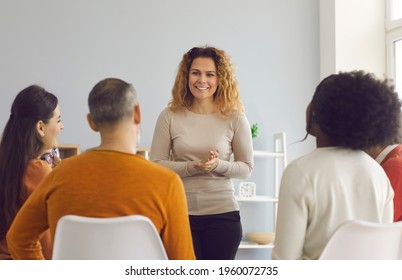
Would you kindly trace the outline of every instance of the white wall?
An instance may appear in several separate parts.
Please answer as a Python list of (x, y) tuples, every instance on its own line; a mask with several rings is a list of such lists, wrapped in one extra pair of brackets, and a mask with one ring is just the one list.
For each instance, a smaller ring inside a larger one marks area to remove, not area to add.
[(321, 69), (320, 74), (321, 78), (340, 71), (348, 71), (360, 69), (373, 73), (380, 78), (385, 77), (386, 73), (385, 20), (385, 0), (320, 0), (320, 45), (321, 49), (320, 62)]
[(320, 22), (320, 79), (322, 79), (329, 75), (337, 72), (336, 63), (336, 38), (335, 34), (336, 28), (335, 0), (320, 0), (319, 4)]
[[(38, 0), (34, 1), (16, 0), (0, 0), (0, 77), (1, 81), (0, 128), (4, 127), (13, 98), (21, 89), (32, 83), (40, 84), (59, 97), (65, 129), (60, 137), (60, 143), (80, 143), (83, 150), (98, 144), (98, 136), (88, 128), (85, 117), (87, 110), (87, 95), (95, 83), (108, 76), (116, 76), (132, 83), (139, 93), (143, 110), (142, 140), (140, 146), (150, 146), (154, 125), (158, 114), (167, 104), (178, 64), (184, 52), (194, 46), (209, 44), (226, 50), (235, 62), (240, 86), (250, 123), (260, 123), (261, 135), (255, 142), (255, 148), (272, 148), (272, 133), (283, 130), (288, 133), (289, 142), (297, 141), (304, 136), (304, 110), (319, 79), (318, 10), (318, 0), (248, 0), (206, 0), (202, 1), (188, 0), (161, 1), (155, 0), (88, 0), (84, 1)], [(290, 146), (289, 155), (292, 159), (312, 148), (313, 144), (308, 141)]]

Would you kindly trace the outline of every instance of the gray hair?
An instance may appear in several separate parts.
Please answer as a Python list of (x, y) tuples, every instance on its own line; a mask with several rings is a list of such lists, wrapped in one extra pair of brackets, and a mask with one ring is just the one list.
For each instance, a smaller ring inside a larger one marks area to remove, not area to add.
[(88, 102), (89, 110), (94, 122), (98, 126), (107, 126), (115, 124), (127, 117), (131, 117), (134, 112), (134, 107), (138, 102), (136, 92), (132, 85), (122, 80), (115, 78), (107, 78), (97, 83), (91, 91), (88, 98)]

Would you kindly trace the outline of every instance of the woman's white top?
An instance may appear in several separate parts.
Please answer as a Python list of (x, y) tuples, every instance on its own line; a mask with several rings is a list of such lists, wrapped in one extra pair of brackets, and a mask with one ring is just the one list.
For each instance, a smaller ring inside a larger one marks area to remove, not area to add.
[(381, 223), (391, 223), (393, 219), (393, 189), (382, 167), (365, 152), (337, 147), (328, 147), (326, 148), (319, 148), (289, 164), (285, 170), (281, 181), (278, 210), (275, 245), (272, 256), (273, 259), (318, 259), (329, 239), (336, 229), (345, 221), (357, 219)]
[[(243, 179), (249, 177), (253, 168), (253, 151), (250, 125), (244, 113), (240, 113), (238, 116), (226, 119), (222, 118), (219, 113), (205, 114), (197, 114), (188, 110), (175, 112), (167, 108), (159, 114), (154, 133), (150, 154), (151, 160), (171, 169), (179, 174), (184, 184), (187, 197), (189, 215), (203, 215), (216, 214), (239, 210), (238, 204), (234, 196), (234, 188), (231, 178), (238, 178)], [(208, 156), (210, 150), (219, 150), (219, 163), (215, 170), (208, 173), (204, 173), (194, 168), (193, 165)]]

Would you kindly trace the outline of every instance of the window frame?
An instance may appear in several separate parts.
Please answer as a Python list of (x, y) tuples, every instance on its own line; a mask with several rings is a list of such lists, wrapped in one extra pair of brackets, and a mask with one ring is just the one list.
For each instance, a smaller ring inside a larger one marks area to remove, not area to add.
[[(396, 77), (395, 60), (395, 55), (394, 42), (402, 39), (402, 18), (395, 20), (391, 19), (392, 14), (392, 10), (393, 0), (387, 0), (386, 5), (386, 52), (387, 60), (386, 58), (387, 64), (387, 76), (395, 81)], [(400, 92), (401, 97), (402, 96), (402, 92)], [(400, 90), (402, 89), (397, 89)]]

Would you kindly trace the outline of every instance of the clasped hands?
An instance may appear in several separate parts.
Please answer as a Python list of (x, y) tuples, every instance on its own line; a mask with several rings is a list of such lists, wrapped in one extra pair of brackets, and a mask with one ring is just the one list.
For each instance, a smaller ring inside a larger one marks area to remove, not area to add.
[(219, 161), (219, 154), (218, 150), (211, 150), (209, 153), (208, 157), (207, 157), (199, 162), (194, 164), (194, 168), (203, 172), (206, 173), (213, 171), (218, 165)]

